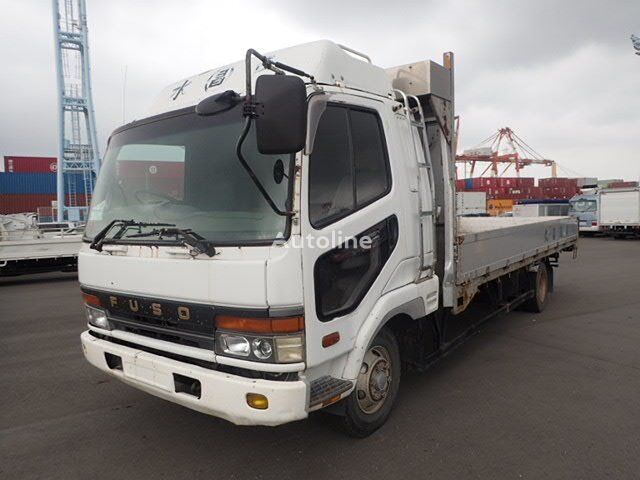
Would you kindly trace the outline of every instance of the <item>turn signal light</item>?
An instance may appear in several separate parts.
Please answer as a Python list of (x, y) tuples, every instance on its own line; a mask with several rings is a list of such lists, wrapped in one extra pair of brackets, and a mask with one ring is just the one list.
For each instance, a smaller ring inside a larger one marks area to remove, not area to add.
[(339, 332), (334, 332), (324, 336), (322, 339), (322, 345), (325, 349), (339, 342), (340, 338), (340, 336)]
[(85, 304), (96, 307), (101, 307), (101, 303), (100, 299), (96, 296), (91, 294), (85, 293), (83, 293), (83, 297)]
[(263, 410), (267, 409), (269, 404), (267, 397), (261, 394), (253, 393), (246, 393), (246, 400), (248, 405), (253, 408)]
[(257, 333), (294, 333), (304, 330), (304, 316), (280, 318), (266, 318), (246, 317), (227, 315), (216, 315), (215, 320), (216, 328), (231, 331)]

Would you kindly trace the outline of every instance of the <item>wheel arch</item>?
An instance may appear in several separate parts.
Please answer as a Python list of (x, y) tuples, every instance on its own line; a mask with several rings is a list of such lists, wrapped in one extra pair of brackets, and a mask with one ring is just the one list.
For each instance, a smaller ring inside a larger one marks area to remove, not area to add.
[[(388, 326), (396, 334), (405, 325), (427, 315), (424, 299), (420, 296), (415, 288), (415, 283), (388, 293), (380, 298), (363, 323), (357, 335), (354, 346), (347, 358), (343, 373), (343, 378), (351, 380), (356, 379), (367, 349), (371, 342), (382, 328)], [(399, 345), (402, 353), (402, 344), (398, 338)]]

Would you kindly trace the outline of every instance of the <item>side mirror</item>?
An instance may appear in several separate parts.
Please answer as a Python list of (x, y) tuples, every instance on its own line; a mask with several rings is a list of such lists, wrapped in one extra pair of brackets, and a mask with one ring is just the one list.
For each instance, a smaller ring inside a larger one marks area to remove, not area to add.
[(286, 154), (298, 152), (304, 147), (306, 136), (306, 90), (303, 80), (297, 76), (279, 75), (262, 75), (257, 78), (253, 101), (257, 104), (256, 129), (257, 147), (259, 152), (263, 154)]

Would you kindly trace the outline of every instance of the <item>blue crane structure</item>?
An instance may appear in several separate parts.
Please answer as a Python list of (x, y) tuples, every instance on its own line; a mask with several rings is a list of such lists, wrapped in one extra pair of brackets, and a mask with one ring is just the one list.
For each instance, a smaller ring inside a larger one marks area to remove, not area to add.
[(640, 37), (637, 36), (632, 34), (631, 36), (631, 40), (634, 48), (636, 51), (636, 55), (640, 55)]
[(85, 0), (52, 0), (57, 78), (58, 108), (58, 120), (57, 207), (58, 221), (84, 221), (87, 217), (90, 199), (100, 165), (90, 75), (89, 51)]

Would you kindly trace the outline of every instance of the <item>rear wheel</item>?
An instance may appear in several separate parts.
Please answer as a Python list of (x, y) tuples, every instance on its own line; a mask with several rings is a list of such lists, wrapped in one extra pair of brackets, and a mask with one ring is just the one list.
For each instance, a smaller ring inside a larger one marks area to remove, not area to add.
[(401, 369), (399, 348), (394, 334), (389, 329), (383, 329), (377, 335), (366, 352), (356, 384), (356, 388), (345, 400), (345, 416), (341, 419), (343, 430), (350, 436), (361, 438), (368, 436), (381, 427), (390, 415), (399, 387)]
[(543, 262), (538, 265), (537, 271), (528, 273), (533, 284), (533, 297), (527, 300), (522, 306), (523, 310), (536, 313), (541, 313), (545, 308), (548, 301), (551, 288), (551, 273), (548, 264)]

